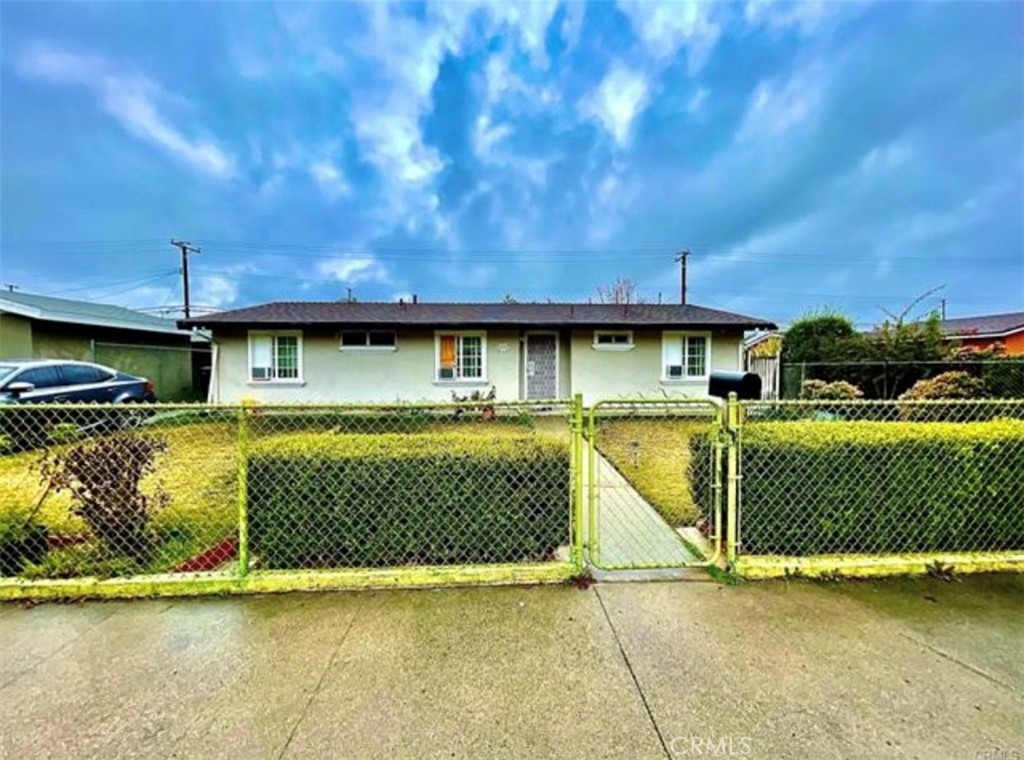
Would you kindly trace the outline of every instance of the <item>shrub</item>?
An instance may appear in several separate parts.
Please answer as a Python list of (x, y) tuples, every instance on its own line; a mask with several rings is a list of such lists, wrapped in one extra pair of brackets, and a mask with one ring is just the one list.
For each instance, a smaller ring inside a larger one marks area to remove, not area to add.
[(248, 464), (250, 546), (262, 566), (273, 568), (384, 566), (414, 564), (496, 563), (548, 559), (559, 545), (567, 542), (570, 498), (569, 446), (558, 439), (530, 434), (485, 435), (477, 433), (346, 435), (307, 433), (270, 437), (253, 447)]
[(69, 491), (72, 498), (72, 512), (84, 521), (99, 541), (112, 553), (140, 562), (148, 560), (154, 546), (154, 538), (149, 528), (153, 511), (162, 501), (162, 494), (154, 500), (140, 491), (140, 480), (155, 469), (155, 456), (166, 449), (166, 444), (157, 438), (119, 434), (76, 446), (61, 454), (51, 452), (44, 456), (40, 469), (44, 483), (51, 484), (56, 492)]
[(1014, 550), (1024, 549), (1024, 518), (1019, 509), (1024, 499), (1024, 420), (998, 420), (978, 423), (857, 422), (833, 423), (811, 422), (761, 423), (744, 427), (742, 452), (743, 482), (741, 535), (744, 553), (801, 556), (829, 553), (861, 553)]
[(804, 399), (821, 400), (854, 400), (862, 398), (864, 394), (857, 386), (845, 381), (826, 382), (822, 380), (808, 380), (803, 383), (800, 397)]
[(984, 396), (985, 387), (983, 381), (963, 371), (951, 371), (939, 374), (933, 378), (918, 381), (908, 390), (899, 396), (900, 400), (974, 399)]
[(47, 528), (30, 517), (16, 513), (0, 516), (0, 576), (9, 576), (18, 575), (27, 564), (37, 563), (43, 559), (47, 549)]

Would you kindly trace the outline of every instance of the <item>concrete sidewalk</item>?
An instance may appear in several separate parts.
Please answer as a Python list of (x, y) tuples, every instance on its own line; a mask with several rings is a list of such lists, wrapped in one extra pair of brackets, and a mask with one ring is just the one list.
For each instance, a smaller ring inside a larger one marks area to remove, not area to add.
[(0, 608), (0, 758), (36, 757), (655, 758), (726, 756), (759, 758), (906, 757), (941, 758), (1020, 757), (1024, 749), (1024, 578), (976, 576), (955, 584), (928, 580), (816, 585), (803, 582), (722, 587), (709, 582), (457, 590), (275, 596)]

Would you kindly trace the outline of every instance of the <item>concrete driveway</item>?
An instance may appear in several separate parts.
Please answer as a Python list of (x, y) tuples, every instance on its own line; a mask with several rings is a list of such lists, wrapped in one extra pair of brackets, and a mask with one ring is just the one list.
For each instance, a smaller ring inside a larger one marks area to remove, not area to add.
[(816, 585), (800, 582), (724, 587), (708, 582), (488, 589), (275, 596), (187, 600), (0, 607), (0, 757), (10, 757), (651, 758), (713, 757), (792, 758), (910, 757), (931, 758), (1024, 758), (1024, 578), (1003, 576), (948, 583), (928, 580)]

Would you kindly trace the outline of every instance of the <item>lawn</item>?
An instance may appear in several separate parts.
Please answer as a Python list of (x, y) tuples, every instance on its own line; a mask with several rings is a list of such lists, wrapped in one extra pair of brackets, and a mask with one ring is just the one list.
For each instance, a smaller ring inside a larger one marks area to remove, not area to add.
[[(217, 422), (145, 429), (140, 435), (159, 437), (167, 443), (167, 450), (157, 455), (157, 470), (143, 479), (140, 490), (147, 495), (166, 494), (165, 502), (155, 511), (153, 526), (161, 541), (149, 570), (167, 570), (235, 532), (237, 507), (236, 462), (236, 429), (231, 423)], [(96, 542), (74, 543), (76, 538), (89, 533), (83, 521), (72, 513), (69, 493), (50, 493), (45, 497), (36, 518), (48, 528), (51, 535), (68, 538), (69, 546), (51, 552), (39, 573), (45, 575), (65, 575), (95, 563)], [(0, 515), (26, 514), (37, 504), (45, 489), (39, 471), (42, 451), (29, 451), (0, 458)], [(69, 450), (71, 446), (58, 446), (52, 450), (58, 454)]]
[(642, 419), (608, 420), (602, 423), (597, 432), (596, 447), (657, 511), (673, 527), (692, 525), (701, 517), (701, 511), (695, 504), (691, 491), (689, 442), (692, 436), (708, 433), (709, 423), (689, 420)]

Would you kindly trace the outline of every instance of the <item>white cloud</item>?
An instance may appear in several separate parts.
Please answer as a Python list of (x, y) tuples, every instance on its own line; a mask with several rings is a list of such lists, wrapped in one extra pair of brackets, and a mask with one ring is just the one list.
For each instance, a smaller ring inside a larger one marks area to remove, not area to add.
[(324, 195), (330, 200), (334, 200), (351, 195), (352, 189), (339, 168), (328, 160), (321, 160), (312, 162), (309, 168), (309, 173)]
[(320, 262), (317, 267), (319, 274), (333, 278), (347, 285), (353, 285), (366, 282), (386, 283), (390, 281), (390, 276), (386, 266), (372, 255), (359, 256), (351, 255), (346, 255), (336, 258)]
[(648, 84), (643, 74), (629, 69), (617, 62), (598, 87), (585, 98), (581, 104), (581, 109), (585, 114), (598, 118), (620, 146), (628, 142), (633, 122), (646, 105), (649, 97)]
[(512, 126), (506, 123), (492, 126), (490, 117), (484, 114), (477, 119), (473, 135), (474, 151), (477, 156), (484, 160), (489, 158), (495, 145), (503, 140), (514, 132)]
[(831, 12), (846, 4), (821, 0), (802, 0), (798, 2), (779, 3), (772, 0), (750, 0), (744, 8), (744, 17), (748, 24), (764, 26), (777, 31), (797, 27), (802, 34), (808, 35), (817, 30)]
[(810, 67), (798, 71), (785, 81), (766, 80), (759, 83), (751, 97), (744, 119), (736, 134), (738, 141), (759, 141), (780, 136), (810, 122), (821, 106), (825, 92), (823, 71)]
[(125, 130), (137, 138), (160, 148), (197, 170), (218, 178), (229, 178), (234, 172), (232, 159), (212, 142), (187, 136), (169, 121), (159, 108), (158, 101), (176, 100), (151, 80), (135, 72), (119, 70), (102, 58), (68, 52), (44, 43), (36, 43), (28, 48), (18, 61), (18, 71), (27, 78), (84, 87), (92, 91), (100, 107), (119, 122)]
[(197, 306), (217, 309), (232, 305), (238, 299), (240, 288), (236, 275), (210, 274), (199, 274), (195, 279), (194, 295), (192, 299)]
[(693, 75), (702, 69), (719, 38), (721, 31), (718, 25), (710, 19), (713, 9), (712, 3), (695, 0), (660, 2), (649, 0), (619, 0), (618, 7), (628, 17), (636, 35), (643, 40), (649, 50), (657, 59), (670, 59), (682, 46), (686, 47), (689, 72)]

